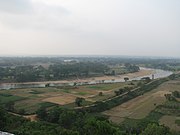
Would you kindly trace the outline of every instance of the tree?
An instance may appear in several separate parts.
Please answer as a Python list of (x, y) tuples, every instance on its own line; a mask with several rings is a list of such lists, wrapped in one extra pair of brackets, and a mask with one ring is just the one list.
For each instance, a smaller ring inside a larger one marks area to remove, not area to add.
[(5, 104), (5, 108), (9, 111), (14, 111), (14, 107), (15, 103), (12, 101), (10, 101)]
[(53, 108), (48, 114), (47, 121), (53, 123), (58, 123), (58, 122), (60, 115), (63, 111), (61, 108)]
[(25, 114), (25, 110), (24, 109), (20, 109), (18, 112), (19, 114), (24, 115)]
[(141, 135), (169, 135), (170, 132), (168, 128), (163, 126), (160, 126), (156, 124), (149, 124), (145, 130), (143, 131)]
[(4, 109), (0, 106), (0, 130), (3, 130), (6, 125), (6, 116), (5, 118), (6, 114), (6, 113)]
[(65, 110), (60, 114), (59, 119), (59, 121), (58, 121), (60, 125), (66, 128), (71, 128), (72, 126), (75, 122), (77, 117), (77, 113), (75, 111), (69, 110)]
[(179, 91), (175, 91), (171, 93), (173, 94), (172, 95), (177, 98), (180, 98), (180, 92)]
[(76, 86), (77, 84), (77, 82), (74, 82), (73, 86)]
[(37, 114), (38, 118), (45, 120), (47, 116), (47, 112), (45, 107), (41, 107), (37, 110)]
[(114, 92), (116, 96), (120, 95), (119, 91), (114, 91)]
[(130, 79), (127, 77), (124, 78), (125, 82), (126, 82)]
[(169, 101), (177, 100), (170, 94), (164, 94), (165, 98)]
[(143, 80), (147, 83), (151, 82), (151, 81), (150, 77), (143, 77), (142, 80)]
[(84, 127), (85, 131), (85, 134), (88, 135), (122, 135), (119, 129), (110, 124), (109, 122), (105, 121), (101, 121), (97, 120), (94, 118), (88, 118), (90, 119), (86, 120), (86, 123)]
[(83, 101), (84, 100), (86, 99), (78, 97), (75, 99), (75, 103), (77, 106), (81, 106)]
[(99, 96), (103, 96), (103, 92), (99, 92)]
[(49, 87), (51, 85), (48, 83), (44, 85), (46, 86), (44, 87)]
[(177, 77), (175, 76), (177, 75), (173, 74), (169, 76), (169, 79), (173, 80)]
[(114, 77), (116, 74), (115, 69), (114, 71), (113, 69), (111, 73)]

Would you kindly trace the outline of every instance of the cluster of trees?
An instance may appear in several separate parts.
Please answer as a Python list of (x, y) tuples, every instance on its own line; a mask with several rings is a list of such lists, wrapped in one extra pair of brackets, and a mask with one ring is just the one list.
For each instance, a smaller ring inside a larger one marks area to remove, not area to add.
[(164, 95), (167, 100), (170, 101), (176, 101), (176, 98), (180, 98), (180, 92), (178, 91), (173, 91), (172, 94), (166, 94)]
[[(110, 100), (109, 99), (106, 101), (96, 102), (93, 106), (85, 107), (87, 108), (82, 108), (82, 109), (87, 111), (88, 112), (94, 113), (96, 112), (100, 112), (110, 109), (127, 101), (143, 94), (146, 92), (147, 92), (154, 89), (161, 84), (169, 80), (167, 78), (163, 78), (161, 79), (155, 80), (149, 83), (145, 84), (140, 87), (139, 87), (132, 91), (129, 89), (133, 89), (131, 88), (125, 90), (124, 88), (124, 90), (120, 89), (120, 90), (114, 93), (118, 95)], [(122, 93), (126, 91), (128, 92), (124, 94)], [(120, 93), (121, 93), (123, 94), (119, 94)]]
[[(40, 81), (53, 80), (62, 79), (66, 79), (70, 77), (76, 78), (77, 77), (87, 77), (92, 76), (103, 75), (111, 71), (112, 70), (108, 67), (111, 65), (120, 64), (126, 63), (124, 68), (126, 72), (124, 73), (135, 72), (139, 71), (139, 67), (135, 65), (138, 64), (139, 59), (138, 61), (134, 60), (135, 62), (132, 61), (132, 59), (117, 58), (98, 58), (94, 57), (82, 58), (84, 57), (68, 58), (69, 59), (75, 60), (70, 62), (65, 62), (66, 58), (61, 57), (47, 58), (35, 58), (26, 57), (24, 58), (0, 58), (0, 81), (3, 82), (21, 82)], [(115, 71), (111, 73), (111, 75), (116, 75)], [(42, 66), (40, 65), (46, 65), (46, 69)], [(50, 67), (47, 69), (48, 65)]]
[[(30, 65), (24, 66), (4, 67), (0, 67), (0, 81), (15, 82), (30, 82), (37, 81), (54, 80), (71, 78), (86, 77), (97, 76), (106, 74), (110, 69), (107, 64), (104, 64), (100, 62), (74, 62), (72, 63), (62, 63), (54, 64), (50, 65), (48, 69), (43, 67), (44, 66), (34, 66)], [(128, 73), (131, 72), (136, 72), (140, 70), (138, 66), (129, 64), (125, 64), (125, 67)], [(125, 81), (129, 80), (129, 78), (125, 78)]]
[(62, 109), (58, 107), (46, 112), (46, 116), (39, 114), (38, 115), (39, 118), (44, 121), (57, 124), (66, 129), (75, 131), (80, 135), (128, 135), (132, 134), (147, 135), (171, 135), (171, 134), (168, 128), (163, 126), (158, 125), (158, 124), (147, 120), (142, 122), (138, 124), (138, 127), (127, 127), (126, 125), (122, 125), (118, 126), (113, 124), (108, 121), (106, 117), (99, 115), (93, 115), (83, 111)]
[(45, 67), (39, 66), (30, 66), (32, 65), (27, 66), (23, 66), (7, 67), (0, 67), (0, 81), (17, 82), (27, 82), (38, 81), (51, 80), (64, 79), (74, 77), (85, 77), (99, 75), (103, 75), (104, 73), (104, 71), (108, 70), (108, 67), (106, 65), (99, 63), (93, 62), (95, 63), (89, 62), (82, 62), (80, 63), (72, 63), (64, 64), (66, 63), (56, 64), (50, 65), (48, 69), (43, 68)]
[(93, 135), (128, 135), (132, 134), (143, 135), (176, 135), (172, 133), (171, 133), (167, 127), (161, 126), (156, 123), (152, 123), (149, 121), (147, 121), (139, 123), (137, 127), (121, 125), (119, 126), (114, 124), (110, 122), (104, 117), (100, 115), (97, 115), (89, 114), (85, 112), (79, 112), (79, 111), (63, 109), (58, 107), (52, 109), (48, 111), (46, 110), (45, 109), (46, 113), (38, 113), (38, 118), (39, 116), (40, 120), (36, 122), (31, 122), (28, 120), (24, 118), (10, 114), (8, 114), (1, 106), (0, 109), (0, 131), (4, 131), (16, 134), (17, 135)]
[(93, 62), (80, 62), (82, 63), (66, 64), (61, 64), (51, 65), (49, 68), (50, 73), (54, 74), (54, 77), (57, 79), (65, 78), (70, 77), (83, 77), (83, 76), (87, 77), (93, 75), (103, 75), (105, 71), (109, 69), (105, 64)]
[(178, 91), (173, 91), (172, 94), (175, 98), (180, 98), (180, 92)]
[(80, 107), (81, 106), (83, 101), (85, 101), (85, 99), (83, 98), (77, 97), (75, 100), (75, 104)]
[(129, 72), (133, 73), (134, 72), (138, 72), (140, 69), (138, 66), (130, 64), (131, 63), (125, 63), (124, 65)]
[(115, 95), (117, 96), (122, 94), (126, 92), (128, 92), (133, 88), (129, 87), (123, 87), (125, 88), (121, 88), (118, 90), (114, 91)]
[(0, 75), (1, 81), (5, 81), (12, 82), (10, 81), (15, 82), (13, 81), (20, 82), (36, 81), (41, 78), (40, 77), (39, 75), (42, 73), (45, 73), (45, 69), (41, 66), (34, 68), (36, 67), (30, 66), (18, 66), (14, 67), (6, 67), (4, 68), (0, 67)]
[(151, 82), (151, 81), (150, 77), (144, 77), (140, 80), (143, 80), (147, 83)]

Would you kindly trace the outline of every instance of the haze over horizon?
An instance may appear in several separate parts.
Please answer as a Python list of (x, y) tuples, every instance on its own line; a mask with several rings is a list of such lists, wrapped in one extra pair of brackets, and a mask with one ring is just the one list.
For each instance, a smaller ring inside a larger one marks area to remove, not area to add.
[(115, 55), (138, 56), (152, 56), (175, 57), (180, 57), (180, 0), (174, 0), (115, 0), (111, 1), (107, 0), (47, 0), (0, 0), (0, 55)]

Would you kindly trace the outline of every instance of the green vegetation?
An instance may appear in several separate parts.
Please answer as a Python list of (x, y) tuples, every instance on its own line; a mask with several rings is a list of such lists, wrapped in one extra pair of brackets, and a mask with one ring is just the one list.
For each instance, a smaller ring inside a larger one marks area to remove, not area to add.
[(120, 87), (124, 88), (122, 87), (126, 87), (129, 85), (126, 83), (115, 83), (111, 84), (101, 84), (91, 85), (87, 85), (86, 89), (87, 88), (94, 90), (105, 90), (103, 91), (112, 90)]
[(77, 97), (75, 100), (75, 104), (79, 107), (80, 106), (82, 106), (83, 99), (84, 100), (86, 99)]
[(129, 63), (124, 63), (126, 64), (118, 65), (111, 66), (113, 65), (111, 65), (109, 70), (104, 74), (108, 75), (119, 75), (129, 73), (137, 72), (141, 69), (137, 66)]
[[(132, 62), (131, 59), (120, 59), (122, 58), (116, 59), (111, 58), (105, 59), (101, 58), (101, 60), (100, 60), (96, 58), (76, 58), (76, 60), (70, 60), (70, 62), (66, 62), (66, 58), (30, 58), (26, 57), (28, 58), (1, 58), (0, 61), (0, 81), (3, 82), (25, 82), (44, 81), (53, 80), (70, 79), (96, 76), (122, 74), (135, 72), (139, 71), (139, 66), (136, 65), (136, 63), (130, 64)], [(115, 65), (119, 65), (118, 67)]]
[(41, 94), (45, 92), (34, 90), (33, 90), (28, 93), (33, 94)]
[(154, 121), (150, 120), (156, 118), (156, 120), (158, 119), (157, 114), (153, 113), (145, 120), (136, 121), (135, 120), (133, 125), (133, 120), (129, 120), (130, 123), (125, 123), (122, 125), (115, 125), (109, 122), (105, 117), (97, 115), (90, 114), (86, 112), (82, 111), (76, 111), (64, 109), (58, 107), (48, 110), (46, 108), (42, 107), (37, 112), (38, 116), (41, 120), (42, 121), (32, 122), (28, 121), (23, 118), (15, 116), (8, 114), (1, 108), (0, 111), (0, 123), (1, 125), (0, 130), (6, 131), (19, 135), (28, 135), (32, 134), (34, 135), (38, 134), (39, 135), (43, 134), (50, 135), (105, 135), (110, 135), (108, 134), (117, 135), (128, 135), (132, 134), (147, 135), (151, 135), (152, 133), (156, 135), (178, 135), (178, 132), (171, 132), (168, 127), (162, 126), (161, 126)]
[[(78, 86), (75, 82), (73, 86), (51, 87), (42, 88), (31, 88), (6, 91), (0, 91), (0, 131), (5, 131), (13, 133), (17, 135), (177, 135), (180, 133), (172, 127), (180, 125), (179, 118), (180, 111), (179, 96), (179, 90), (172, 86), (172, 93), (165, 93), (162, 97), (167, 99), (165, 103), (159, 105), (158, 102), (152, 104), (154, 109), (147, 115), (144, 115), (144, 118), (136, 119), (127, 117), (123, 122), (117, 125), (109, 121), (107, 116), (102, 115), (100, 112), (113, 108), (131, 99), (142, 96), (145, 93), (157, 88), (158, 86), (167, 81), (171, 83), (170, 79), (176, 81), (180, 74), (174, 74), (166, 78), (151, 80), (150, 78), (146, 77), (139, 81), (128, 82), (128, 78), (124, 78), (127, 82), (121, 83)], [(139, 70), (139, 66), (151, 67), (175, 71), (179, 70), (179, 65), (180, 61), (155, 59), (140, 59), (106, 58), (99, 59), (97, 58), (78, 58), (69, 62), (65, 62), (66, 58), (40, 58), (36, 59), (32, 58), (4, 58), (0, 60), (0, 82), (17, 82), (38, 81), (80, 78), (105, 75), (115, 75), (140, 71)], [(23, 115), (30, 114), (37, 114), (36, 122), (31, 122), (27, 119), (19, 116), (19, 114)], [(171, 125), (173, 126), (167, 125), (167, 120)], [(140, 115), (145, 112), (139, 112)], [(41, 66), (44, 64), (48, 64), (45, 66)], [(39, 62), (42, 64), (37, 64)]]
[(180, 126), (180, 119), (179, 119), (174, 122), (179, 126)]
[(117, 95), (117, 96), (111, 99), (103, 101), (104, 102), (97, 102), (92, 106), (86, 107), (88, 108), (82, 108), (89, 112), (100, 112), (110, 109), (127, 101), (143, 94), (146, 92), (147, 92), (154, 89), (161, 84), (169, 80), (167, 79), (169, 78), (164, 78), (162, 79), (158, 79), (151, 82), (147, 84), (145, 84), (138, 88), (129, 90), (129, 91), (124, 94)]
[(14, 102), (26, 99), (23, 97), (21, 97), (9, 94), (3, 94), (3, 92), (0, 96), (0, 103), (3, 104), (10, 102)]
[(29, 65), (25, 66), (7, 67), (0, 67), (0, 71), (1, 81), (23, 82), (32, 82), (36, 81), (53, 80), (57, 80), (70, 78), (85, 77), (94, 76), (103, 75), (105, 70), (108, 70), (108, 67), (105, 65), (101, 63), (93, 62), (82, 62), (78, 63), (76, 62), (71, 64), (63, 63), (53, 64), (48, 67), (50, 68), (47, 69), (42, 66), (35, 66)]

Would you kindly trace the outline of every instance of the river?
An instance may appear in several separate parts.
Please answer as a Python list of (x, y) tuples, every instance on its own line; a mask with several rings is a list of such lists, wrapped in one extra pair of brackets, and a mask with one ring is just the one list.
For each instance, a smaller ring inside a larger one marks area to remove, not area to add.
[[(6, 90), (22, 88), (45, 88), (48, 83), (49, 87), (54, 87), (67, 85), (71, 86), (75, 84), (73, 83), (77, 81), (75, 80), (73, 81), (69, 81), (65, 83), (60, 82), (58, 83), (55, 81), (54, 83), (49, 81), (50, 82), (46, 82), (24, 83), (4, 83), (0, 84), (0, 90)], [(124, 79), (122, 78), (118, 78), (120, 79), (102, 80), (94, 80), (78, 82), (77, 83), (76, 85), (94, 84), (105, 83), (111, 83), (124, 82)], [(152, 70), (154, 71), (153, 76), (154, 74), (154, 79), (166, 77), (174, 73), (170, 71), (161, 70), (159, 69), (155, 69), (145, 68), (141, 67), (141, 70)], [(148, 77), (152, 78), (152, 74), (148, 75), (146, 75), (132, 78), (131, 77), (129, 81), (135, 80), (139, 80), (144, 77)]]

